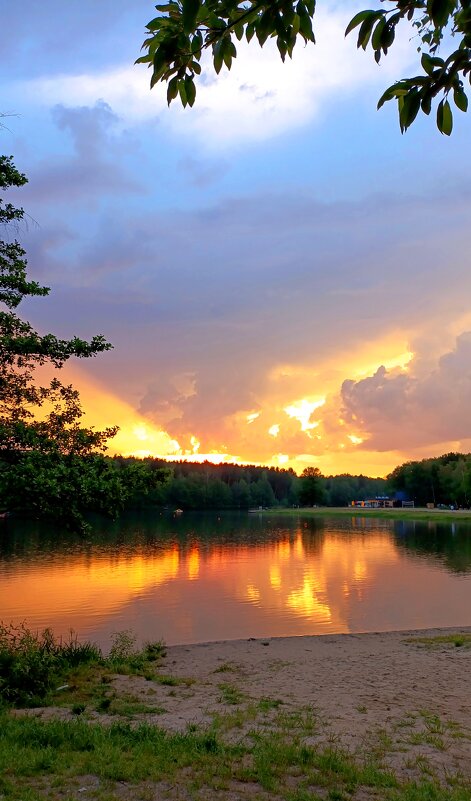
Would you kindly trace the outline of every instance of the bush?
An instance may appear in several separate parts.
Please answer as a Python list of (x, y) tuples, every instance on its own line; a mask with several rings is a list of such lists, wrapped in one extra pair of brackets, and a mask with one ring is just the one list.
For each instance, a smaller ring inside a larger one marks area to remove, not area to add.
[(67, 640), (55, 637), (50, 629), (45, 629), (42, 633), (29, 631), (24, 624), (17, 626), (0, 624), (0, 700), (5, 703), (25, 707), (35, 706), (43, 702), (53, 687), (58, 685), (68, 670), (81, 664), (101, 661), (102, 657), (100, 649), (92, 643), (79, 643), (75, 634), (71, 631)]

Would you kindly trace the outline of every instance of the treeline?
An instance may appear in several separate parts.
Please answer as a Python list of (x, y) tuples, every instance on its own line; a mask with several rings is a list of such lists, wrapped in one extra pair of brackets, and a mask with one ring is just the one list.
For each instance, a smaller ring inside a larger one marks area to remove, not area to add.
[(435, 458), (407, 462), (395, 468), (387, 478), (387, 485), (390, 492), (404, 494), (409, 499), (415, 502), (415, 506), (425, 506), (428, 502), (437, 505), (451, 505), (458, 507), (469, 508), (471, 501), (471, 454), (463, 454), (451, 452)]
[(132, 458), (114, 457), (113, 461), (124, 467), (134, 463), (147, 464), (150, 470), (167, 471), (166, 480), (156, 484), (148, 494), (146, 502), (166, 507), (198, 510), (211, 509), (229, 509), (270, 508), (278, 506), (289, 507), (303, 505), (343, 506), (354, 500), (364, 500), (384, 493), (386, 482), (382, 479), (348, 475), (324, 477), (317, 468), (307, 468), (299, 478), (292, 469), (263, 467), (251, 465), (199, 463), (189, 462), (168, 462), (162, 459), (146, 459), (141, 462)]
[(300, 477), (291, 469), (273, 468), (250, 465), (174, 462), (161, 459), (108, 456), (98, 453), (77, 454), (35, 450), (7, 452), (0, 449), (0, 512), (5, 510), (28, 517), (50, 519), (76, 526), (92, 511), (116, 518), (124, 510), (153, 506), (187, 510), (268, 508), (302, 506), (347, 506), (354, 500), (367, 500), (382, 494), (414, 501), (416, 506), (424, 506), (428, 503), (469, 507), (471, 496), (471, 455), (452, 453), (436, 458), (404, 463), (398, 467), (385, 479), (346, 474), (324, 477), (317, 468), (306, 468)]

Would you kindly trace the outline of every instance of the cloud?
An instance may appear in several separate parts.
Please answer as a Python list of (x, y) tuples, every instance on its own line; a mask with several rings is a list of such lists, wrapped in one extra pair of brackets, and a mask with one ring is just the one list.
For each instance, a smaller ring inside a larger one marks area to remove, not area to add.
[[(441, 349), (465, 309), (471, 282), (466, 257), (469, 237), (455, 228), (456, 208), (465, 216), (470, 198), (456, 190), (447, 197), (375, 197), (359, 202), (326, 204), (308, 196), (269, 194), (221, 201), (195, 211), (160, 211), (153, 214), (102, 216), (96, 220), (100, 235), (75, 247), (59, 286), (47, 303), (61, 329), (85, 335), (98, 323), (116, 349), (85, 369), (103, 381), (157, 427), (161, 426), (186, 449), (195, 435), (201, 443), (201, 452), (226, 450), (248, 460), (269, 459), (277, 453), (334, 461), (335, 453), (356, 454), (360, 464), (368, 447), (384, 451), (424, 444), (433, 431), (431, 426), (420, 436), (420, 407), (428, 400), (413, 389), (420, 376), (432, 372), (417, 355), (407, 374), (392, 366), (408, 362), (408, 351), (431, 353), (429, 334), (441, 319)], [(311, 402), (326, 394), (326, 406), (316, 410), (310, 422), (320, 421), (317, 428), (302, 431), (299, 421), (289, 418), (284, 409), (305, 399)], [(409, 427), (404, 409), (410, 393), (415, 392), (413, 421)], [(447, 285), (443, 283), (444, 252), (447, 260)], [(341, 401), (347, 423), (340, 427)], [(250, 425), (246, 417), (256, 411), (260, 414)], [(276, 439), (268, 432), (275, 425), (280, 426)], [(45, 319), (52, 314), (44, 301)], [(380, 364), (388, 367), (374, 376)]]
[(415, 373), (415, 360), (410, 363), (410, 368), (407, 372), (389, 371), (381, 366), (373, 375), (358, 381), (345, 381), (342, 387), (343, 412), (347, 420), (366, 434), (365, 447), (382, 451), (398, 447), (406, 449), (470, 440), (469, 411), (471, 407), (471, 332), (465, 332), (458, 337), (454, 348), (440, 357), (434, 368), (427, 375), (419, 370), (419, 378)]
[(68, 205), (77, 201), (86, 199), (88, 204), (99, 205), (104, 195), (142, 191), (142, 183), (130, 176), (124, 164), (126, 155), (132, 147), (125, 133), (116, 131), (118, 118), (106, 103), (99, 101), (92, 107), (65, 107), (59, 104), (52, 109), (52, 115), (55, 126), (71, 140), (72, 153), (51, 157), (35, 166), (30, 172), (28, 188), (22, 194), (28, 202), (49, 203), (66, 201)]
[(176, 103), (166, 110), (165, 88), (160, 85), (150, 92), (148, 86), (148, 77), (142, 67), (116, 67), (96, 73), (57, 74), (52, 77), (45, 76), (24, 82), (17, 88), (32, 103), (53, 104), (92, 105), (103, 99), (128, 124), (154, 120), (165, 129), (185, 137), (197, 137), (199, 144), (210, 149), (226, 149), (249, 142), (261, 142), (304, 125), (314, 119), (325, 115), (325, 107), (335, 107), (346, 96), (369, 87), (378, 87), (398, 77), (416, 53), (404, 36), (400, 37), (380, 68), (368, 54), (356, 51), (354, 36), (344, 40), (345, 27), (355, 9), (341, 4), (330, 9), (322, 8), (316, 13), (317, 44), (304, 47), (298, 43), (292, 60), (282, 63), (275, 45), (271, 39), (261, 50), (256, 42), (238, 44), (238, 56), (231, 71), (224, 70), (216, 77), (206, 61), (198, 88), (197, 103), (193, 109), (184, 110)]

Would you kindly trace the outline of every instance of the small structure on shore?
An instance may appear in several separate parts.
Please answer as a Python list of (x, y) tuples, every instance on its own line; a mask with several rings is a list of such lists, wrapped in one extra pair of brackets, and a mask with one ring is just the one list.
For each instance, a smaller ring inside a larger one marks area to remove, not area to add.
[(396, 498), (397, 499), (392, 499), (387, 496), (376, 496), (374, 499), (356, 500), (351, 501), (351, 506), (355, 508), (372, 508), (376, 509), (381, 508), (397, 508), (414, 507), (414, 501), (408, 501)]

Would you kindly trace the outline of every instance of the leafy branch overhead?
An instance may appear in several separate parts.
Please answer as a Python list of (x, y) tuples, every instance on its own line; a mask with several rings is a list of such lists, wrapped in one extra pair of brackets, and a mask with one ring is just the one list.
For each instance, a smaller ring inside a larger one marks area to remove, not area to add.
[[(291, 59), (296, 41), (315, 43), (313, 24), (317, 0), (182, 0), (169, 2), (156, 6), (157, 14), (147, 25), (147, 35), (142, 48), (145, 52), (135, 63), (147, 64), (152, 71), (151, 88), (158, 82), (167, 82), (167, 99), (169, 104), (178, 97), (184, 107), (194, 105), (196, 94), (196, 80), (202, 70), (201, 62), (204, 51), (211, 51), (213, 69), (218, 75), (224, 65), (229, 70), (237, 53), (236, 42), (245, 39), (248, 43), (255, 37), (261, 47), (270, 39), (274, 39), (283, 62), (288, 54)], [(453, 125), (452, 103), (461, 111), (467, 111), (469, 101), (464, 86), (471, 82), (471, 0), (380, 0), (381, 7), (357, 13), (346, 28), (346, 35), (357, 34), (357, 46), (365, 51), (371, 47), (377, 64), (394, 43), (397, 31), (401, 26), (407, 28), (421, 55), (421, 73), (414, 77), (401, 79), (386, 90), (378, 102), (378, 109), (389, 100), (397, 100), (400, 126), (403, 132), (413, 123), (419, 111), (430, 114), (435, 97), (438, 130), (450, 136)], [(444, 58), (438, 55), (444, 44), (452, 51)]]

